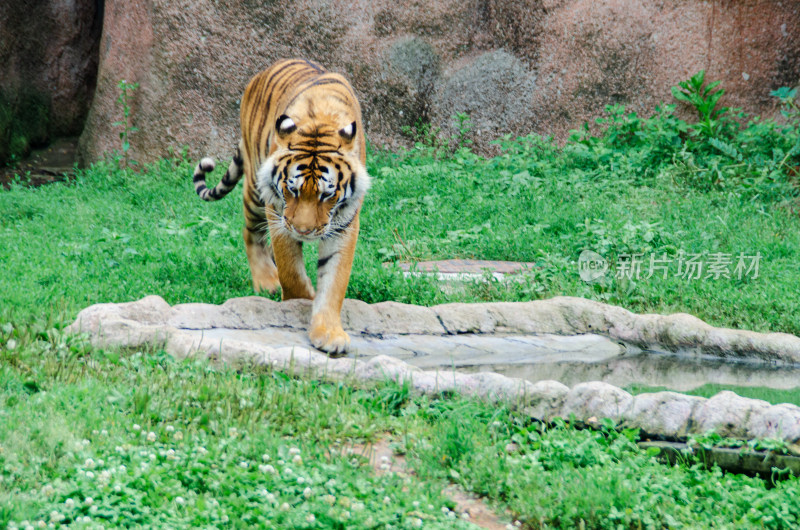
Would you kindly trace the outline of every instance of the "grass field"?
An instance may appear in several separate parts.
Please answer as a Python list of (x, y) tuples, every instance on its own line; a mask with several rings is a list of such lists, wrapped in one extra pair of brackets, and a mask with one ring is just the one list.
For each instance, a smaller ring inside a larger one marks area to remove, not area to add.
[[(387, 384), (368, 388), (306, 380), (253, 367), (220, 367), (201, 360), (177, 362), (161, 351), (102, 351), (61, 332), (82, 307), (99, 302), (123, 302), (158, 293), (170, 303), (211, 302), (252, 294), (241, 237), (241, 189), (219, 203), (203, 204), (191, 187), (191, 160), (165, 160), (130, 171), (113, 159), (78, 172), (74, 181), (30, 189), (22, 184), (0, 192), (0, 448), (0, 528), (31, 525), (315, 528), (468, 528), (439, 491), (451, 480), (503, 507), (530, 528), (796, 528), (800, 523), (797, 478), (770, 488), (762, 481), (692, 466), (664, 467), (635, 445), (636, 432), (578, 431), (561, 424), (546, 429), (507, 409), (460, 398), (433, 399), (410, 395), (408, 388)], [(496, 157), (481, 157), (469, 150), (465, 136), (443, 142), (420, 130), (417, 146), (405, 153), (370, 152), (369, 169), (375, 181), (363, 209), (362, 230), (348, 296), (370, 302), (389, 300), (429, 305), (451, 301), (526, 300), (570, 294), (616, 304), (638, 312), (689, 312), (717, 326), (800, 334), (800, 221), (797, 211), (800, 136), (794, 94), (784, 91), (785, 116), (779, 121), (753, 119), (730, 111), (699, 116), (696, 123), (683, 122), (665, 105), (646, 120), (612, 106), (598, 136), (578, 130), (564, 147), (538, 136), (500, 140)], [(477, 282), (447, 293), (430, 278), (405, 278), (393, 263), (402, 259), (477, 258), (536, 262), (537, 267), (518, 283)], [(417, 474), (375, 476), (361, 458), (342, 456), (339, 447), (389, 437)], [(583, 249), (595, 250), (612, 265), (603, 280), (585, 284), (578, 275), (578, 257)], [(694, 280), (678, 270), (692, 254), (706, 266), (730, 256), (728, 275), (707, 268)], [(655, 274), (625, 274), (628, 256), (655, 257), (667, 266)], [(759, 256), (759, 268), (735, 275), (738, 255)], [(797, 395), (765, 392), (765, 400), (795, 400)], [(306, 260), (312, 274), (316, 251), (309, 247)]]

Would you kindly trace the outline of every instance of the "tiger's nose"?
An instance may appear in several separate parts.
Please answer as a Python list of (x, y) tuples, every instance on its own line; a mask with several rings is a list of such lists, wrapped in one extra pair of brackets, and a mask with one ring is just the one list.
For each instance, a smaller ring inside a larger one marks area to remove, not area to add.
[(297, 226), (293, 227), (296, 232), (301, 235), (307, 235), (313, 232), (315, 230), (312, 228), (304, 229)]

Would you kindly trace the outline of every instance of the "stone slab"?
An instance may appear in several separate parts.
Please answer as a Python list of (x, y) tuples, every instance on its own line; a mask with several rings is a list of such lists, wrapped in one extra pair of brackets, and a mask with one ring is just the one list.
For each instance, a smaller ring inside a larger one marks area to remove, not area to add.
[(388, 379), (410, 383), (416, 391), (435, 394), (455, 391), (487, 399), (504, 401), (540, 420), (571, 416), (590, 425), (605, 417), (665, 437), (677, 438), (713, 429), (724, 436), (747, 438), (781, 438), (800, 452), (800, 406), (774, 405), (724, 392), (709, 399), (692, 398), (668, 392), (633, 396), (615, 385), (638, 383), (676, 387), (682, 381), (795, 386), (800, 378), (800, 338), (784, 334), (765, 334), (715, 328), (689, 315), (637, 315), (623, 309), (592, 301), (565, 297), (525, 303), (453, 304), (430, 308), (387, 302), (373, 305), (347, 300), (343, 308), (343, 320), (352, 337), (352, 350), (348, 356), (333, 358), (313, 349), (305, 335), (312, 305), (306, 299), (280, 303), (259, 297), (232, 299), (219, 306), (204, 304), (183, 304), (171, 307), (159, 296), (149, 296), (137, 302), (95, 305), (82, 311), (67, 331), (86, 334), (98, 347), (163, 348), (177, 356), (205, 355), (223, 362), (265, 364), (277, 370), (326, 378)]

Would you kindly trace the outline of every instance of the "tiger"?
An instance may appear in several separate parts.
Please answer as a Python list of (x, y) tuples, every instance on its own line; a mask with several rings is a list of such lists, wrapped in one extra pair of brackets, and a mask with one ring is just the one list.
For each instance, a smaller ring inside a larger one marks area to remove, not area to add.
[[(206, 187), (206, 176), (216, 166), (211, 158), (203, 158), (194, 169), (193, 182), (196, 193), (205, 201), (215, 201), (227, 195), (244, 175), (244, 242), (254, 290), (274, 292), (280, 287), (282, 300), (301, 298), (313, 300), (308, 336), (313, 347), (330, 354), (342, 354), (350, 349), (350, 338), (341, 324), (341, 311), (351, 272), (359, 231), (359, 212), (371, 182), (366, 167), (366, 147), (360, 105), (350, 84), (342, 75), (330, 72), (315, 62), (302, 59), (281, 60), (252, 78), (245, 89), (240, 108), (241, 136), (232, 160), (223, 178), (212, 188)], [(318, 242), (317, 280), (316, 292), (306, 272), (303, 256), (303, 243)]]

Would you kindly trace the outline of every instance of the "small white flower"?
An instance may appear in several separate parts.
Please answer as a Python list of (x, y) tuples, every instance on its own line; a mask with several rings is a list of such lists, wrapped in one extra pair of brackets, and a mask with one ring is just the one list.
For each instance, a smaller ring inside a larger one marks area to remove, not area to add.
[(275, 473), (275, 469), (272, 465), (266, 464), (267, 465), (261, 464), (258, 468), (260, 472), (265, 473), (271, 473), (269, 474)]
[(322, 496), (322, 501), (327, 504), (332, 506), (333, 505), (334, 505), (336, 501), (336, 497), (332, 495), (328, 494)]
[(103, 467), (105, 463), (103, 459), (98, 459), (97, 462), (97, 466), (102, 467)]
[(176, 504), (182, 505), (185, 504), (185, 500), (183, 497), (179, 496), (177, 496), (174, 500)]
[(384, 463), (380, 465), (379, 468), (384, 471), (387, 471), (391, 469), (391, 465), (387, 463)]
[(64, 501), (65, 507), (69, 508), (73, 508), (75, 504), (75, 501), (71, 498), (69, 498)]
[(133, 426), (133, 430), (135, 431), (139, 431), (141, 428), (142, 427), (138, 424), (134, 424)]
[(441, 509), (442, 513), (446, 514), (450, 513), (450, 509), (446, 506), (442, 506)]
[(89, 458), (87, 458), (84, 463), (84, 466), (90, 469), (95, 467), (95, 463), (93, 459)]
[(84, 504), (87, 505), (92, 505), (93, 503), (93, 498), (91, 497), (86, 497), (84, 500)]
[(299, 448), (293, 447), (289, 449), (289, 454), (292, 455), (297, 455), (301, 454), (301, 452)]
[(303, 461), (300, 455), (295, 455), (292, 460), (293, 463), (299, 466), (301, 466), (303, 462)]
[(411, 524), (412, 528), (422, 528), (423, 523), (422, 519), (418, 518), (412, 518), (411, 520)]
[(314, 514), (310, 514), (306, 517), (306, 521), (309, 523), (313, 523), (315, 522), (315, 518)]
[(353, 512), (354, 511), (360, 511), (364, 510), (365, 506), (364, 503), (360, 502), (354, 502), (352, 505)]
[(385, 456), (382, 456), (380, 460), (381, 460), (382, 463), (388, 463), (390, 462), (390, 458), (388, 456), (384, 455)]
[(383, 503), (387, 505), (390, 504), (391, 504), (391, 498), (389, 496), (385, 496), (383, 499)]
[(92, 505), (91, 507), (90, 505), (89, 512), (92, 514), (96, 514), (98, 510), (98, 509), (97, 505)]
[(303, 492), (303, 497), (307, 499), (309, 499), (312, 495), (312, 490), (310, 487), (306, 487)]
[(172, 449), (170, 449), (165, 452), (166, 458), (171, 460), (176, 458), (175, 455), (175, 451)]
[(174, 427), (171, 425), (167, 425), (165, 428), (166, 431), (168, 432), (172, 432), (174, 431)]
[(152, 431), (147, 434), (147, 440), (150, 442), (155, 442), (156, 440), (156, 434)]
[(221, 518), (221, 522), (226, 523), (228, 522), (229, 518), (227, 514), (223, 514)]
[(113, 488), (113, 489), (116, 493), (120, 493), (122, 490), (121, 485), (119, 484), (115, 484)]
[(271, 457), (267, 454), (263, 454), (261, 458), (262, 458), (262, 461), (267, 462), (271, 460)]
[(290, 505), (286, 502), (285, 502), (281, 504), (280, 508), (282, 511), (286, 511), (290, 510)]
[(50, 516), (50, 520), (56, 522), (63, 520), (65, 516), (59, 512), (54, 510), (55, 511), (51, 511)]
[(461, 514), (461, 518), (465, 520), (466, 520), (470, 519), (470, 515), (469, 512), (465, 511)]
[(302, 484), (305, 483), (305, 478), (301, 476), (297, 477), (297, 482), (298, 484)]
[(106, 483), (110, 480), (111, 476), (111, 471), (107, 470), (102, 470), (98, 478), (101, 482)]
[(204, 455), (208, 453), (208, 451), (205, 447), (201, 446), (197, 448), (197, 450), (200, 454)]
[(420, 501), (414, 501), (413, 500), (412, 505), (414, 508), (419, 508), (420, 504)]
[(102, 429), (100, 432), (101, 435), (104, 436), (108, 436), (108, 431), (106, 429)]
[(183, 439), (183, 435), (181, 431), (176, 431), (173, 436), (173, 438), (177, 441), (179, 441)]
[(92, 431), (92, 435), (96, 436), (99, 435), (99, 431), (95, 429), (93, 430)]
[(156, 455), (154, 453), (150, 453), (148, 456), (148, 457), (151, 461), (156, 460)]
[(267, 494), (266, 495), (266, 500), (271, 503), (274, 503), (276, 500), (276, 498), (274, 494), (273, 493), (269, 493)]
[(122, 464), (117, 467), (119, 468), (117, 468), (120, 473), (126, 473), (127, 469), (127, 467), (123, 464)]
[(285, 468), (284, 470), (284, 474), (288, 475), (292, 475), (293, 474), (293, 470), (290, 468)]
[(124, 451), (124, 449), (120, 446), (116, 446), (114, 450), (118, 453), (123, 453)]
[(243, 461), (238, 465), (242, 468), (248, 468), (249, 466), (248, 462), (244, 461)]
[(39, 528), (45, 528), (47, 527), (47, 523), (43, 520), (38, 520), (36, 526)]
[(95, 475), (93, 472), (89, 471), (86, 472), (86, 477), (90, 479), (92, 479), (96, 476)]
[(231, 436), (236, 436), (238, 433), (238, 429), (235, 427), (230, 427), (228, 431), (228, 434)]

